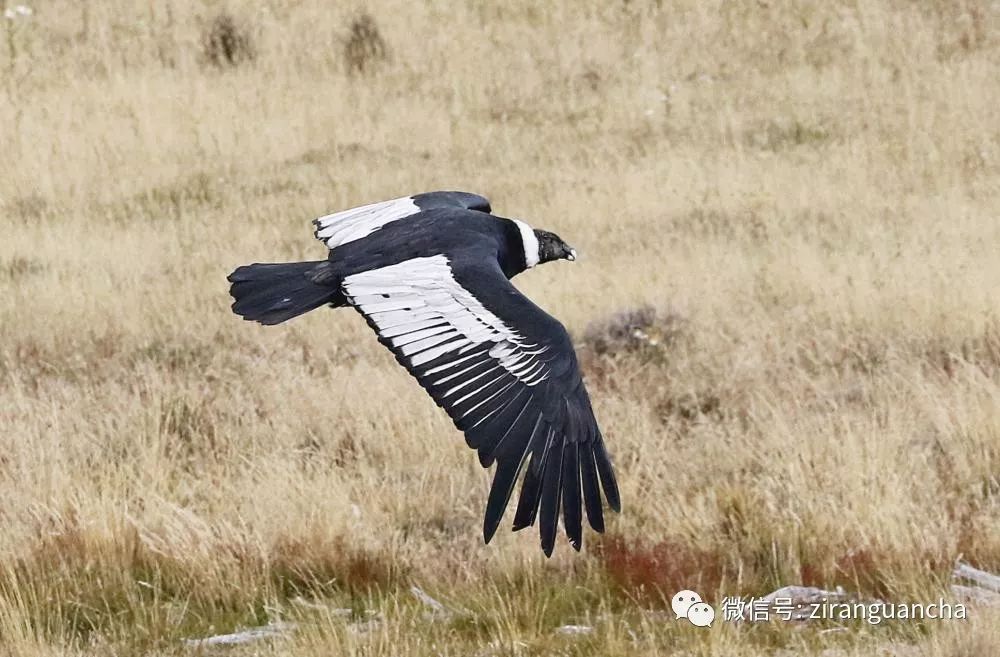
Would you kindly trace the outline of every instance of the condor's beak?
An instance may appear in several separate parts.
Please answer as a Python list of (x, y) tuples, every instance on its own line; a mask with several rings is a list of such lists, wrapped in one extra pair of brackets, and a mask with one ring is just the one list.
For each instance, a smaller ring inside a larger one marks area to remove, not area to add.
[(570, 261), (575, 261), (577, 258), (577, 254), (575, 249), (571, 248), (565, 258)]

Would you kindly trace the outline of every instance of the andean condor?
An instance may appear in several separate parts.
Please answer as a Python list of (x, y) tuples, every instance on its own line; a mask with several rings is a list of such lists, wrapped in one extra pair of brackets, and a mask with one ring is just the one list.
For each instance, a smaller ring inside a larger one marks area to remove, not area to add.
[(575, 260), (576, 252), (552, 232), (534, 230), (522, 221), (492, 215), (488, 199), (465, 192), (432, 192), (376, 203), (324, 216), (314, 221), (315, 236), (330, 249), (327, 259), (309, 262), (245, 265), (229, 274), (234, 313), (269, 326), (280, 323), (323, 305), (350, 306), (363, 315), (379, 339), (465, 434), (468, 445), (476, 450), (484, 468), (497, 463), (485, 513), (483, 532), (486, 543), (494, 535), (520, 474), (524, 473), (513, 524), (514, 532), (540, 521), (541, 548), (548, 557), (554, 548), (560, 507), (566, 533), (575, 550), (582, 546), (582, 508), (595, 531), (604, 531), (601, 489), (611, 509), (620, 510), (619, 494), (613, 470), (581, 376), (571, 340), (563, 326), (518, 291), (508, 279), (538, 264), (560, 259)]

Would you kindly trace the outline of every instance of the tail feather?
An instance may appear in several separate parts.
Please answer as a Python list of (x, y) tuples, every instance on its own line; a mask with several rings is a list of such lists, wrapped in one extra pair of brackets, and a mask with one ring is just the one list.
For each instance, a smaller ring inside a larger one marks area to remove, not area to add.
[(317, 284), (310, 275), (323, 261), (292, 263), (252, 264), (239, 267), (227, 277), (231, 284), (230, 293), (234, 300), (231, 310), (245, 319), (267, 325), (279, 324), (325, 304), (341, 305), (343, 298), (338, 287), (327, 284)]

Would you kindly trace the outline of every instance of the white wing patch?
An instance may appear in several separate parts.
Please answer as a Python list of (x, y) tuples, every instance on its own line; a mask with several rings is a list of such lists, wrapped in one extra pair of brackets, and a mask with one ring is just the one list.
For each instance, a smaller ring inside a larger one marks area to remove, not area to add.
[(412, 197), (403, 197), (396, 199), (375, 203), (323, 216), (313, 221), (316, 238), (325, 243), (328, 248), (332, 249), (343, 244), (363, 238), (391, 222), (406, 218), (421, 211), (419, 207), (413, 202)]
[[(478, 299), (457, 282), (444, 254), (431, 257), (411, 259), (398, 264), (349, 276), (343, 282), (344, 295), (375, 324), (379, 333), (419, 376), (431, 376), (432, 385), (448, 385), (442, 396), (457, 405), (473, 399), (479, 393), (492, 394), (467, 412), (507, 390), (515, 381), (503, 381), (511, 376), (525, 385), (534, 386), (548, 378), (549, 373), (540, 355), (549, 349), (529, 342), (481, 304)], [(443, 356), (451, 356), (445, 362), (425, 371), (423, 366)]]

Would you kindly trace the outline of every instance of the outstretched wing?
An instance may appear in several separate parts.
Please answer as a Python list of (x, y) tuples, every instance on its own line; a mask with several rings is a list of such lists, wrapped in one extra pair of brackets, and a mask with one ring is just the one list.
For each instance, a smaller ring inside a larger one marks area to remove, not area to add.
[(560, 508), (569, 540), (578, 551), (582, 544), (582, 507), (595, 531), (604, 531), (601, 488), (614, 511), (621, 509), (617, 485), (569, 337), (562, 325), (528, 300), (513, 287), (494, 262), (466, 257), (457, 265), (444, 255), (435, 255), (348, 276), (341, 285), (346, 299), (362, 314), (387, 347), (463, 431), (469, 446), (477, 450), (483, 467), (497, 464), (484, 518), (484, 538), (488, 542), (495, 533), (521, 472), (525, 472), (513, 525), (515, 531), (531, 525), (540, 517), (541, 546), (547, 556), (553, 551)]
[(491, 209), (488, 199), (478, 195), (464, 192), (439, 191), (419, 194), (376, 203), (358, 207), (323, 216), (313, 221), (315, 237), (321, 241), (331, 250), (343, 244), (363, 238), (389, 223), (403, 219), (423, 211), (436, 208), (453, 208), (474, 210), (490, 213)]

